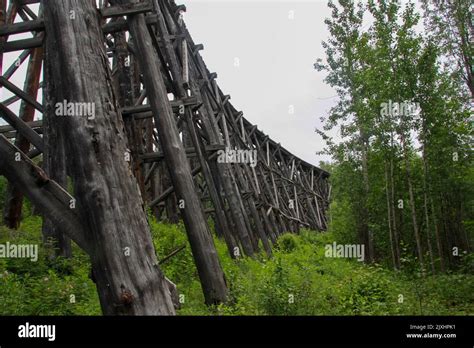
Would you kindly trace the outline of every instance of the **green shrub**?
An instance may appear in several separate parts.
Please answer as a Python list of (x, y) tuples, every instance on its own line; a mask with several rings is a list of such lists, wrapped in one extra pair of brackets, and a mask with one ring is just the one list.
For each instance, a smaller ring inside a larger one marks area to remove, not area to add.
[(276, 245), (277, 248), (283, 252), (287, 253), (292, 252), (297, 248), (298, 244), (298, 240), (295, 234), (285, 233), (278, 239), (278, 243)]
[[(229, 300), (226, 304), (210, 307), (205, 306), (201, 287), (184, 226), (157, 222), (150, 216), (151, 232), (158, 259), (162, 259), (181, 246), (185, 245), (184, 249), (161, 265), (165, 275), (176, 284), (183, 300), (177, 314), (184, 315), (425, 315), (472, 315), (474, 311), (474, 275), (467, 273), (453, 273), (422, 278), (415, 272), (394, 272), (377, 265), (368, 266), (352, 260), (325, 257), (324, 246), (333, 242), (335, 238), (333, 234), (302, 230), (299, 235), (285, 234), (281, 236), (273, 250), (273, 255), (270, 259), (262, 252), (254, 257), (231, 258), (224, 242), (215, 237), (214, 241), (229, 289)], [(100, 315), (101, 311), (95, 285), (89, 278), (90, 266), (89, 257), (73, 245), (74, 258), (70, 259), (58, 258), (52, 261), (47, 259), (40, 245), (38, 262), (16, 259), (0, 259), (0, 315)], [(41, 218), (32, 216), (24, 220), (18, 232), (0, 227), (0, 244), (9, 241), (17, 243), (41, 243)], [(468, 265), (472, 260), (471, 255), (465, 255), (462, 263)], [(414, 268), (417, 262), (407, 260)]]

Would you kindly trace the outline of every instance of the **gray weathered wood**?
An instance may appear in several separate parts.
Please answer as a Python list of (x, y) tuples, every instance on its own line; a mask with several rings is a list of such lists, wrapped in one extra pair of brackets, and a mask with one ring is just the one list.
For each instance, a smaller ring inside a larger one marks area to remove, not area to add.
[[(190, 167), (182, 144), (179, 138), (177, 127), (169, 100), (166, 91), (165, 85), (160, 73), (160, 61), (153, 45), (143, 14), (126, 17), (137, 51), (137, 55), (143, 74), (144, 82), (154, 115), (154, 119), (162, 148), (178, 199), (184, 199), (185, 207), (182, 213), (188, 236), (206, 301), (209, 304), (225, 302), (227, 298), (227, 289), (224, 274), (220, 265), (217, 253), (205, 217), (201, 203), (195, 191)], [(133, 1), (122, 0), (114, 2), (123, 5), (135, 3)]]
[[(104, 314), (139, 315), (162, 315), (173, 314), (174, 310), (169, 291), (155, 254), (147, 220), (137, 185), (125, 159), (126, 145), (123, 122), (119, 116), (117, 102), (111, 84), (111, 72), (108, 65), (97, 11), (91, 1), (64, 0), (44, 2), (44, 17), (46, 29), (46, 64), (50, 66), (52, 78), (46, 83), (50, 84), (46, 90), (55, 94), (46, 100), (65, 100), (69, 102), (88, 102), (95, 106), (95, 119), (77, 116), (55, 118), (65, 143), (67, 163), (77, 201), (82, 208), (80, 215), (87, 227), (86, 237), (93, 246), (91, 261), (101, 304)], [(70, 10), (76, 11), (75, 19), (70, 19)]]

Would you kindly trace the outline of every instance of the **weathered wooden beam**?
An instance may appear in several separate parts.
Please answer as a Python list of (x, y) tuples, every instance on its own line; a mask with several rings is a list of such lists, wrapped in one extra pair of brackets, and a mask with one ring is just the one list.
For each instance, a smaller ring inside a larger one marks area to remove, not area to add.
[[(125, 156), (127, 149), (123, 123), (115, 102), (116, 96), (111, 84), (111, 72), (106, 60), (103, 35), (95, 3), (91, 1), (64, 0), (43, 2), (46, 29), (45, 56), (45, 68), (49, 70), (45, 92), (46, 108), (54, 110), (55, 102), (66, 100), (71, 103), (94, 103), (96, 112), (94, 120), (83, 117), (52, 117), (51, 120), (60, 131), (65, 143), (68, 168), (74, 168), (69, 172), (78, 204), (82, 205), (81, 217), (87, 224), (87, 236), (94, 248), (91, 261), (102, 309), (105, 315), (169, 315), (175, 313), (169, 291), (158, 263), (151, 238), (149, 227), (137, 184), (130, 172)], [(68, 14), (73, 10), (81, 14), (72, 21)], [(90, 78), (83, 78), (83, 67), (87, 67)], [(118, 206), (127, 209), (117, 209), (109, 202), (114, 202)]]
[(44, 22), (41, 18), (37, 20), (33, 20), (0, 26), (0, 36), (4, 36), (28, 32), (40, 31), (44, 31)]
[[(15, 62), (11, 64), (9, 68), (7, 69), (3, 75), (4, 79), (9, 79), (18, 69), (22, 63), (26, 60), (30, 54), (32, 50), (28, 49), (29, 50), (24, 50), (18, 57), (15, 61)], [(0, 41), (2, 40), (0, 37)]]
[(16, 86), (8, 80), (2, 76), (0, 76), (0, 85), (6, 88), (16, 95), (39, 111), (43, 113), (43, 106), (36, 101), (33, 97), (26, 92)]
[[(279, 180), (284, 180), (288, 184), (295, 185), (299, 189), (304, 186), (299, 177), (294, 180), (291, 179), (291, 168), (284, 165), (271, 159), (275, 156), (275, 153), (280, 153), (280, 149), (281, 145), (277, 144), (252, 125), (242, 117), (240, 120), (240, 125), (230, 124), (234, 132), (243, 135), (247, 129), (250, 129), (249, 134), (241, 139), (229, 135), (223, 130), (225, 138), (234, 141), (242, 140), (242, 144), (243, 148), (247, 148), (250, 137), (255, 136), (264, 139), (262, 146), (267, 145), (271, 149), (271, 153), (267, 153), (267, 161), (261, 162), (269, 164), (273, 162), (272, 166), (265, 166), (265, 170), (272, 172), (278, 176), (273, 180), (278, 183), (277, 188), (279, 190), (282, 184)], [(209, 85), (205, 77), (200, 85), (201, 91), (209, 90), (211, 99), (216, 102), (219, 95), (223, 96), (225, 104), (230, 104), (224, 95), (216, 88)], [(193, 50), (195, 54), (191, 62), (196, 65), (196, 69), (203, 76), (209, 76), (211, 79), (217, 77), (209, 72), (205, 66), (198, 52)], [(235, 119), (235, 113), (231, 112), (230, 116), (218, 111), (219, 120), (225, 121), (228, 116), (230, 120)], [(309, 170), (315, 167), (297, 159), (299, 166), (306, 168), (301, 170)], [(186, 39), (192, 49), (194, 48), (194, 44), (188, 32), (186, 32)], [(304, 192), (304, 194), (313, 196), (319, 193), (311, 189)], [(292, 159), (296, 158), (282, 148), (283, 155)], [(255, 183), (259, 185), (260, 178), (254, 173)], [(271, 195), (278, 199), (279, 195), (273, 190)], [(301, 214), (301, 202), (297, 202), (297, 206)], [(261, 151), (259, 151), (259, 158), (261, 155)], [(319, 168), (314, 169), (319, 172)], [(230, 144), (229, 140), (225, 143)], [(313, 191), (311, 194), (309, 191)]]
[(41, 2), (41, 0), (13, 0), (18, 3), (17, 4), (21, 6), (25, 5), (36, 4)]
[[(0, 26), (12, 24), (14, 22), (17, 12), (17, 6), (15, 2), (10, 2), (7, 11), (7, 0), (0, 0)], [(3, 68), (3, 57), (5, 50), (4, 44), (8, 39), (7, 35), (2, 37), (0, 37), (0, 75), (2, 74)]]
[(204, 45), (202, 44), (198, 44), (194, 46), (193, 51), (192, 50), (193, 55), (196, 55), (200, 50), (204, 50)]
[[(222, 183), (222, 187), (229, 205), (233, 222), (234, 223), (236, 236), (240, 241), (244, 253), (249, 256), (253, 255), (255, 251), (251, 238), (252, 233), (249, 228), (249, 224), (246, 211), (245, 211), (233, 171), (232, 166), (227, 163), (217, 163), (215, 171), (219, 177), (218, 181)], [(210, 123), (211, 135), (214, 128), (214, 141), (225, 144), (227, 148), (231, 146), (225, 117), (222, 117), (220, 127), (214, 116), (212, 107), (209, 102), (209, 98), (205, 99), (205, 108), (201, 110), (204, 118)], [(215, 108), (222, 110), (222, 103), (221, 99), (214, 98)], [(224, 134), (224, 140), (220, 136), (219, 126)], [(209, 85), (212, 83), (207, 79)], [(195, 89), (200, 88), (196, 86)]]
[[(21, 15), (20, 11), (25, 13), (33, 20), (37, 20), (38, 18), (37, 14), (32, 10), (29, 8), (27, 4), (23, 4), (19, 9), (19, 14)], [(22, 16), (25, 22), (27, 20)]]
[[(175, 190), (174, 186), (170, 186), (164, 190), (163, 191), (159, 196), (150, 202), (150, 207), (152, 207), (159, 204), (167, 199), (171, 194), (175, 192)], [(199, 174), (201, 170), (201, 166), (196, 166), (191, 172), (192, 176), (194, 177), (198, 174)]]
[[(160, 152), (156, 152), (152, 153), (146, 153), (140, 156), (140, 159), (145, 163), (149, 163), (163, 160), (165, 157), (164, 153)], [(209, 145), (205, 147), (205, 148), (207, 155), (208, 156), (215, 152), (220, 150), (224, 150), (225, 147), (222, 145)], [(191, 156), (197, 156), (196, 150), (193, 146), (192, 148), (185, 148), (186, 155), (190, 157)]]
[[(24, 86), (24, 93), (32, 100), (36, 100), (38, 93), (40, 81), (41, 70), (43, 59), (43, 48), (38, 48), (30, 55), (30, 59), (28, 64)], [(21, 191), (11, 185), (8, 185), (5, 199), (4, 220), (9, 228), (16, 229), (20, 226), (23, 198)], [(26, 123), (34, 121), (35, 109), (30, 103), (28, 103), (22, 100), (19, 112), (19, 118)], [(17, 132), (15, 141), (15, 145), (23, 152), (27, 154), (30, 149), (30, 142), (22, 134)]]
[[(206, 220), (200, 200), (196, 193), (189, 163), (178, 133), (177, 127), (161, 73), (161, 62), (153, 46), (153, 42), (143, 14), (138, 14), (127, 17), (131, 34), (133, 38), (137, 52), (136, 56), (143, 74), (144, 83), (154, 116), (154, 120), (170, 174), (178, 198), (185, 200), (185, 207), (182, 214), (188, 236), (207, 304), (213, 304), (225, 302), (227, 298), (227, 289), (225, 279)], [(114, 2), (121, 5), (134, 4), (128, 0), (118, 0)]]
[[(27, 126), (33, 129), (37, 132), (41, 129), (42, 125), (42, 120), (36, 120), (38, 121), (26, 122)], [(3, 125), (5, 126), (0, 126), (0, 134), (5, 133), (12, 132), (16, 132), (16, 129), (13, 127), (9, 125)]]
[(174, 256), (178, 254), (178, 253), (186, 248), (186, 245), (184, 245), (176, 249), (166, 256), (162, 258), (159, 262), (160, 265), (164, 263), (170, 259)]
[[(118, 32), (124, 31), (128, 31), (128, 23), (124, 20), (118, 19), (120, 20), (112, 21), (103, 25), (102, 29), (105, 35), (106, 34), (112, 34)], [(148, 26), (155, 25), (157, 21), (157, 15), (155, 14), (151, 14), (146, 16), (146, 22)]]
[[(214, 113), (210, 104), (209, 100), (206, 96), (207, 91), (206, 90), (205, 85), (210, 82), (203, 80), (205, 84), (199, 83), (196, 90), (202, 90), (203, 94), (204, 107), (200, 110), (200, 114), (204, 116), (204, 122), (207, 116), (210, 119), (214, 119)], [(201, 67), (197, 64), (196, 59), (191, 59), (191, 74), (195, 74), (195, 79), (199, 72)], [(218, 118), (214, 122), (218, 123), (220, 119), (225, 122), (225, 119), (221, 116), (224, 116), (224, 113), (220, 113)], [(187, 34), (186, 39), (191, 47), (194, 45), (188, 33)], [(221, 105), (225, 105), (230, 98), (230, 96), (225, 96), (223, 102), (222, 100)], [(218, 168), (222, 170), (223, 165), (219, 163)], [(215, 102), (217, 107), (218, 107), (216, 98), (211, 97)], [(220, 179), (224, 181), (229, 176), (225, 176)], [(227, 144), (229, 144), (229, 138), (226, 134)], [(252, 209), (252, 205), (250, 202), (249, 205), (250, 209)], [(256, 223), (260, 222), (258, 217), (256, 222)], [(255, 216), (254, 211), (251, 215)], [(226, 128), (224, 128), (224, 133), (226, 132)], [(205, 112), (208, 108), (209, 112)], [(237, 221), (241, 221), (241, 219), (237, 219)], [(247, 221), (244, 225), (248, 225)], [(237, 209), (232, 209), (233, 212)], [(216, 125), (213, 127), (217, 127), (217, 123)], [(240, 204), (236, 202), (238, 206)], [(206, 74), (203, 76), (207, 76)]]
[(26, 123), (17, 116), (10, 110), (2, 104), (0, 102), (0, 116), (8, 123), (19, 132), (32, 144), (42, 152), (44, 148), (43, 145), (43, 141), (41, 137), (34, 130), (29, 127), (27, 123)]
[[(0, 135), (0, 174), (5, 176), (8, 180), (24, 193), (40, 211), (54, 221), (56, 225), (60, 227), (61, 231), (67, 235), (79, 245), (84, 250), (89, 253), (91, 249), (90, 244), (86, 241), (82, 221), (73, 209), (70, 208), (74, 199), (71, 195), (55, 182), (49, 179), (42, 169), (37, 166), (23, 153), (2, 135)], [(21, 160), (16, 160), (19, 154)]]
[[(180, 108), (193, 106), (200, 105), (196, 97), (188, 97), (181, 100), (174, 100), (169, 102), (172, 108), (173, 112), (177, 113), (180, 112)], [(121, 109), (122, 116), (127, 116), (135, 114), (146, 113), (152, 111), (152, 107), (149, 103), (145, 105), (141, 105), (125, 107)]]
[(22, 50), (40, 47), (43, 45), (43, 38), (41, 37), (33, 37), (35, 38), (24, 39), (13, 41), (5, 42), (3, 48), (3, 52), (9, 52)]
[(99, 10), (101, 16), (105, 18), (116, 17), (120, 17), (133, 15), (147, 12), (151, 12), (153, 8), (150, 1), (143, 2), (129, 3), (121, 5), (116, 5), (109, 7), (104, 8)]
[[(0, 28), (4, 26), (5, 26), (6, 17), (7, 13), (6, 14), (7, 8), (7, 0), (0, 0)], [(0, 75), (2, 75), (3, 67), (3, 46), (6, 38), (0, 37)]]

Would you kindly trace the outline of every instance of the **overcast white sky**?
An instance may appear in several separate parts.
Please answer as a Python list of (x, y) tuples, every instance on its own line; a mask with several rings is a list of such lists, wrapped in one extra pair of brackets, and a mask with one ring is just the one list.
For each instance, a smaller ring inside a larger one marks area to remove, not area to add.
[[(232, 95), (231, 101), (236, 108), (243, 111), (246, 118), (283, 146), (296, 155), (309, 162), (317, 165), (322, 158), (314, 153), (322, 149), (324, 143), (314, 131), (315, 127), (321, 126), (319, 118), (325, 115), (336, 100), (334, 90), (323, 82), (324, 73), (315, 71), (313, 65), (318, 57), (326, 57), (320, 42), (327, 39), (328, 32), (323, 20), (330, 15), (326, 1), (286, 1), (264, 0), (257, 1), (239, 0), (182, 0), (188, 9), (184, 16), (188, 28), (196, 43), (202, 43), (205, 49), (201, 53), (209, 69), (218, 74), (218, 82), (224, 93)], [(289, 114), (292, 106), (295, 114)], [(237, 58), (239, 65), (234, 65)]]

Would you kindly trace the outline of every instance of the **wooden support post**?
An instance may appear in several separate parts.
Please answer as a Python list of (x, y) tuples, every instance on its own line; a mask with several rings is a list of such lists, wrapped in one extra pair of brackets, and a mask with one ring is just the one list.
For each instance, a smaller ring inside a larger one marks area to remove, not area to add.
[[(245, 222), (245, 214), (242, 213), (242, 205), (239, 200), (240, 196), (232, 180), (231, 168), (228, 163), (217, 163), (208, 160), (211, 177), (206, 179), (208, 183), (214, 181), (210, 186), (216, 185), (216, 190), (223, 190), (231, 212), (236, 232), (242, 245), (244, 254), (251, 256), (254, 252), (249, 236), (247, 224)], [(189, 59), (187, 66), (189, 70), (189, 86), (195, 95), (202, 97), (203, 106), (200, 109), (200, 116), (203, 123), (203, 127), (209, 138), (211, 145), (219, 145), (223, 144), (218, 126), (206, 96), (201, 96), (199, 88), (195, 81), (197, 80), (196, 71), (196, 66), (193, 71), (189, 65)], [(162, 12), (173, 35), (183, 35), (182, 29), (179, 24), (176, 24), (167, 6), (161, 3)], [(230, 252), (234, 257), (234, 250), (237, 246), (232, 236), (229, 231), (229, 235), (226, 239)], [(229, 220), (229, 214), (225, 216), (220, 217), (222, 221), (221, 225), (230, 229), (231, 223)], [(174, 80), (178, 82), (177, 88), (182, 88), (185, 83), (181, 81), (181, 77), (176, 71), (174, 74)], [(166, 32), (165, 26), (161, 23), (161, 31)], [(171, 65), (172, 70), (177, 64), (173, 62), (173, 58)], [(217, 206), (221, 205), (218, 201), (214, 200)], [(224, 126), (224, 133), (228, 130)], [(229, 141), (225, 144), (229, 147)], [(210, 85), (208, 79), (206, 84)], [(158, 1), (154, 3), (158, 5)], [(223, 206), (225, 201), (222, 201)]]
[[(44, 17), (46, 29), (46, 63), (50, 68), (51, 74), (46, 91), (54, 93), (54, 97), (48, 97), (47, 100), (65, 100), (71, 103), (89, 103), (95, 107), (94, 119), (78, 115), (63, 119), (64, 124), (59, 124), (65, 143), (66, 157), (78, 205), (87, 208), (80, 211), (81, 218), (86, 225), (86, 237), (93, 247), (91, 260), (103, 313), (109, 315), (169, 315), (175, 313), (167, 283), (158, 265), (146, 216), (137, 185), (125, 159), (126, 137), (123, 131), (123, 123), (118, 113), (115, 95), (111, 86), (111, 72), (108, 65), (97, 11), (93, 2), (73, 0), (44, 1)], [(83, 67), (87, 67), (89, 79), (83, 78)], [(75, 19), (70, 19), (71, 10), (76, 13)]]
[[(209, 228), (207, 224), (199, 198), (196, 194), (189, 164), (179, 136), (177, 127), (160, 70), (162, 68), (157, 53), (154, 49), (152, 40), (142, 13), (127, 17), (128, 24), (134, 41), (138, 59), (143, 73), (144, 83), (154, 116), (155, 124), (178, 199), (183, 199), (185, 204), (183, 211), (183, 217), (191, 247), (201, 281), (205, 298), (207, 304), (213, 304), (225, 302), (227, 298), (227, 289), (224, 274), (221, 268)], [(135, 3), (133, 1), (121, 0), (115, 2), (122, 5)]]
[[(56, 117), (54, 108), (55, 100), (47, 100), (45, 112), (43, 115), (43, 128), (45, 132), (43, 136), (45, 146), (45, 150), (43, 154), (43, 168), (50, 178), (55, 181), (67, 191), (67, 165), (65, 149), (65, 143), (58, 124), (54, 118)], [(58, 225), (46, 215), (44, 215), (42, 228), (43, 242), (47, 247), (49, 258), (53, 259), (58, 256), (67, 257), (67, 258), (72, 256), (71, 242), (69, 237), (63, 233)], [(44, 76), (48, 81), (52, 78), (49, 64), (44, 69)], [(46, 91), (44, 97), (49, 98), (54, 97), (53, 91)], [(66, 120), (59, 120), (60, 123)], [(48, 84), (48, 88), (53, 84)]]
[[(11, 229), (17, 229), (20, 224), (22, 210), (23, 196), (21, 192), (10, 183), (7, 187), (7, 190), (5, 198), (4, 219), (4, 223)], [(38, 48), (33, 50), (28, 64), (24, 89), (24, 93), (29, 96), (32, 100), (36, 100), (39, 88), (40, 77), (43, 58), (43, 48)], [(34, 119), (35, 109), (31, 103), (27, 103), (23, 100), (22, 100), (19, 113), (19, 118), (24, 122), (32, 122)], [(30, 141), (19, 132), (18, 131), (15, 144), (23, 153), (28, 153), (30, 149)]]
[[(210, 156), (207, 152), (204, 154), (201, 148), (207, 149), (198, 136), (191, 111), (187, 108), (185, 112), (188, 129), (190, 135), (200, 162), (201, 169), (207, 184), (210, 196), (215, 208), (216, 225), (219, 226), (227, 245), (231, 257), (235, 257), (234, 251), (237, 246), (231, 233), (229, 223), (226, 215), (224, 202), (219, 192), (219, 179), (212, 170), (215, 166), (215, 162), (210, 160)], [(161, 34), (164, 34), (162, 40), (165, 46), (165, 51), (169, 59), (171, 72), (173, 76), (176, 93), (179, 98), (185, 98), (187, 95), (185, 88), (190, 86), (197, 97), (199, 97), (199, 92), (194, 82), (190, 80), (189, 61), (187, 51), (187, 43), (185, 39), (182, 42), (181, 50), (182, 76), (180, 74), (180, 66), (175, 52), (170, 42), (166, 39), (170, 34), (179, 35), (178, 25), (174, 25), (174, 21), (170, 21), (170, 15), (166, 7), (162, 7), (162, 11), (158, 16), (158, 22)], [(223, 150), (223, 146), (218, 142), (209, 126), (209, 121), (205, 113), (202, 118), (204, 123), (204, 129), (207, 133), (212, 147)], [(165, 21), (165, 17), (168, 19), (170, 31), (169, 33)], [(155, 7), (159, 8), (158, 2), (155, 2)]]
[(181, 43), (182, 61), (183, 71), (182, 80), (183, 78), (183, 82), (186, 86), (189, 82), (189, 67), (188, 52), (188, 48), (187, 43), (185, 39), (183, 39)]
[[(139, 98), (137, 88), (133, 88), (139, 83), (137, 74), (133, 74), (133, 63), (128, 51), (127, 46), (126, 36), (124, 32), (114, 33), (115, 45), (114, 67), (117, 72), (114, 76), (113, 81), (118, 97), (119, 106), (123, 109), (125, 107), (132, 107), (134, 100)], [(141, 196), (144, 200), (146, 195), (145, 189), (143, 167), (140, 162), (140, 156), (143, 152), (143, 135), (142, 124), (143, 120), (136, 120), (132, 117), (125, 117), (124, 121), (128, 142), (128, 148), (130, 151), (130, 155), (127, 159), (131, 169), (134, 174), (140, 189)]]
[[(84, 227), (83, 222), (75, 210), (70, 209), (70, 205), (74, 198), (58, 184), (49, 178), (43, 170), (37, 166), (23, 153), (10, 142), (2, 135), (0, 135), (0, 174), (5, 176), (10, 182), (15, 183), (40, 211), (53, 221), (61, 230), (65, 234), (75, 241), (82, 249), (89, 253), (91, 249), (84, 233)], [(20, 154), (20, 161), (16, 160)]]
[[(0, 28), (2, 28), (5, 26), (6, 16), (6, 12), (7, 8), (6, 6), (7, 0), (0, 0)], [(3, 73), (3, 50), (4, 49), (0, 50), (0, 77)], [(0, 47), (2, 47), (5, 41), (4, 37), (0, 37)]]

